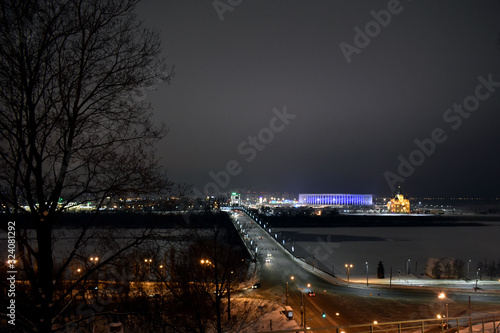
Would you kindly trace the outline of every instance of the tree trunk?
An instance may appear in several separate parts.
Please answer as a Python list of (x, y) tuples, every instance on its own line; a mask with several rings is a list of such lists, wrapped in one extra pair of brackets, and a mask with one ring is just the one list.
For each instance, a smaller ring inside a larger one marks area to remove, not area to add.
[(38, 251), (37, 256), (38, 286), (38, 290), (36, 290), (36, 302), (40, 305), (39, 312), (40, 323), (36, 323), (41, 333), (48, 333), (52, 332), (53, 304), (54, 289), (53, 276), (52, 240), (52, 223), (48, 219), (41, 217), (37, 223), (37, 231)]

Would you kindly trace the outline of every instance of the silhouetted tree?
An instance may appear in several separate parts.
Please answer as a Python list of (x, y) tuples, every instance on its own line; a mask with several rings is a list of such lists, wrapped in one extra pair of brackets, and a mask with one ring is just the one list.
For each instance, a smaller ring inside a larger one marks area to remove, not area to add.
[(435, 278), (440, 279), (443, 273), (444, 273), (444, 269), (442, 263), (438, 260), (436, 260), (433, 267), (432, 268), (432, 274)]
[(486, 268), (486, 275), (487, 273), (490, 277), (490, 280), (493, 280), (493, 278), (496, 274), (496, 266), (494, 261), (492, 261)]
[(158, 280), (167, 292), (164, 296), (171, 308), (160, 315), (163, 326), (170, 327), (179, 332), (197, 332), (201, 333), (209, 331), (221, 332), (234, 332), (236, 327), (244, 327), (249, 318), (257, 309), (247, 307), (245, 312), (241, 312), (241, 306), (235, 307), (230, 300), (231, 291), (236, 289), (242, 281), (246, 280), (247, 268), (243, 260), (243, 251), (241, 247), (233, 245), (229, 239), (232, 226), (226, 212), (217, 214), (204, 214), (205, 221), (210, 220), (216, 223), (210, 228), (192, 230), (192, 234), (185, 236), (192, 242), (185, 248), (173, 245), (166, 251), (161, 247), (158, 249), (159, 257), (163, 256), (163, 268), (156, 271)]
[[(84, 260), (81, 250), (91, 238), (84, 230), (70, 247), (65, 257), (57, 257), (53, 252), (55, 240), (54, 229), (59, 217), (67, 208), (91, 200), (98, 209), (107, 196), (155, 192), (170, 186), (150, 147), (166, 134), (163, 126), (152, 126), (149, 106), (142, 101), (146, 90), (163, 80), (169, 79), (164, 60), (160, 59), (160, 46), (158, 34), (142, 27), (133, 14), (137, 0), (71, 0), (23, 1), (7, 0), (0, 3), (0, 202), (3, 211), (10, 220), (17, 222), (16, 239), (18, 247), (18, 266), (22, 267), (30, 286), (30, 293), (15, 295), (18, 303), (16, 328), (34, 332), (51, 332), (65, 328), (64, 313), (73, 298), (74, 285), (67, 286), (65, 291), (57, 292), (75, 260)], [(88, 271), (74, 283), (79, 284), (121, 254), (144, 239), (145, 234), (125, 245), (113, 243), (114, 249), (96, 264), (86, 263)], [(28, 217), (33, 233), (21, 229), (21, 214)]]
[(377, 275), (379, 279), (381, 279), (385, 278), (385, 272), (384, 267), (381, 260), (380, 262), (379, 260), (379, 263), (377, 269)]
[(460, 279), (465, 277), (465, 261), (458, 259), (454, 261), (454, 275), (459, 279)]

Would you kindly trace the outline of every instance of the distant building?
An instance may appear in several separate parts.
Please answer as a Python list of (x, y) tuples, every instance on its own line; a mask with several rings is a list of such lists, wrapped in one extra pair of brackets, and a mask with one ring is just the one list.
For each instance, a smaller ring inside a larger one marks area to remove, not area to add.
[(241, 204), (241, 198), (240, 194), (236, 193), (237, 192), (232, 192), (230, 202), (231, 206), (240, 206)]
[(389, 213), (410, 213), (410, 203), (409, 199), (405, 199), (403, 195), (401, 192), (400, 186), (398, 186), (398, 192), (393, 199), (390, 200), (387, 204), (387, 208)]
[(357, 206), (368, 205), (372, 205), (373, 200), (373, 196), (370, 194), (299, 194), (299, 204), (316, 206), (320, 205), (325, 206), (343, 206), (348, 205)]

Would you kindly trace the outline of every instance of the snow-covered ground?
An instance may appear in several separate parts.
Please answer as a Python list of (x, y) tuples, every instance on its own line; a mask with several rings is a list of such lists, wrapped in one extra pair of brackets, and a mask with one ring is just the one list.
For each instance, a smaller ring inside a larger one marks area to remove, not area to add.
[[(472, 326), (472, 332), (492, 333), (498, 332), (498, 330), (496, 330), (496, 326), (497, 328), (499, 324), (497, 321), (495, 327), (493, 323), (485, 323), (484, 326), (481, 324), (477, 324)], [(459, 329), (459, 333), (469, 333), (470, 331), (468, 327), (466, 328)]]
[(263, 331), (273, 331), (280, 330), (295, 329), (299, 328), (295, 319), (288, 320), (283, 313), (283, 307), (269, 301), (263, 301), (267, 304), (269, 303), (271, 310), (262, 315), (251, 325), (238, 332), (243, 333), (251, 333)]

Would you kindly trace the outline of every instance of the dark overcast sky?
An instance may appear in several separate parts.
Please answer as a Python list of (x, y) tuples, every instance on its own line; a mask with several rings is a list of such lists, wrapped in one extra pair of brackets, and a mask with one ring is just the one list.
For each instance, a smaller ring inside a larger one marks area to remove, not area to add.
[[(146, 26), (160, 30), (164, 52), (170, 65), (175, 65), (175, 77), (170, 85), (164, 84), (148, 94), (157, 121), (164, 121), (171, 131), (157, 149), (173, 181), (192, 184), (200, 190), (213, 180), (208, 173), (220, 173), (232, 159), (239, 164), (238, 175), (229, 176), (229, 183), (217, 185), (223, 191), (241, 189), (306, 193), (372, 193), (378, 195), (392, 194), (386, 175), (402, 177), (404, 192), (414, 196), (477, 196), (500, 197), (500, 156), (499, 152), (500, 88), (500, 65), (500, 2), (493, 0), (456, 1), (402, 0), (397, 7), (394, 1), (341, 1), (243, 0), (220, 18), (211, 1), (160, 1), (144, 0), (136, 10)], [(340, 46), (343, 42), (355, 46), (355, 26), (364, 31), (368, 22), (373, 38), (347, 61)], [(436, 128), (447, 141), (435, 144), (435, 150), (424, 157), (414, 140), (429, 140)], [(389, 23), (383, 28), (370, 12), (379, 12), (393, 5)], [(411, 154), (416, 165), (413, 171), (398, 171), (401, 156), (408, 161)], [(466, 118), (449, 109), (465, 100), (469, 103), (474, 112), (462, 111)], [(290, 116), (286, 126), (276, 117), (275, 109), (282, 113), (284, 108)], [(257, 142), (259, 150), (253, 148), (249, 135), (258, 137), (259, 132), (265, 143)], [(494, 82), (486, 85), (479, 80), (479, 76)]]

